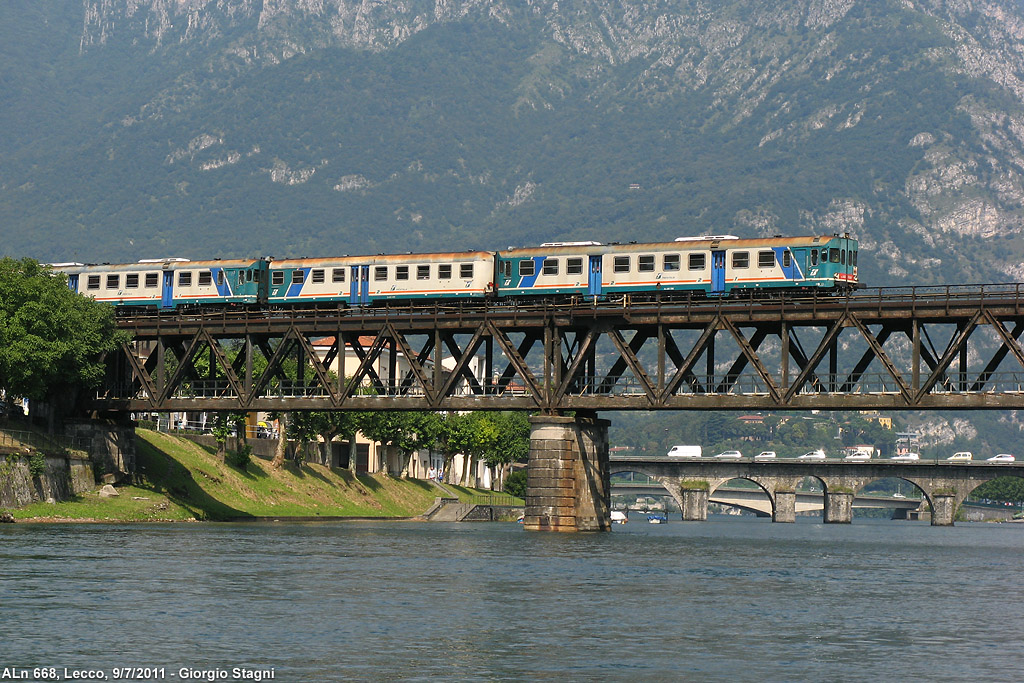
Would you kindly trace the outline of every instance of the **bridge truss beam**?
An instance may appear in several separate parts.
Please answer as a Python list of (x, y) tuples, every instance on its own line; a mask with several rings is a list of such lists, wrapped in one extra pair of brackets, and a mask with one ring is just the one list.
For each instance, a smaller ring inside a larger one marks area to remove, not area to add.
[(516, 409), (555, 413), (562, 410), (949, 409), (1024, 408), (1024, 298), (1018, 284), (1001, 289), (967, 288), (878, 290), (853, 296), (733, 300), (622, 301), (617, 304), (472, 307), (461, 305), (352, 310), (280, 311), (224, 311), (214, 314), (145, 314), (119, 319), (135, 339), (108, 358), (108, 378), (94, 405), (97, 409), (145, 411), (198, 410), (451, 410)]

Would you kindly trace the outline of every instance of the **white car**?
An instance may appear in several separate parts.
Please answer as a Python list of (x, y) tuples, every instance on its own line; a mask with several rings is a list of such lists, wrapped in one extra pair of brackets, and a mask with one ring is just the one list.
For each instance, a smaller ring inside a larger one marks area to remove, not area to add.
[(844, 457), (844, 461), (868, 461), (871, 459), (871, 455), (867, 453), (858, 452), (849, 454)]
[(969, 461), (973, 459), (973, 454), (970, 452), (956, 452), (951, 456), (945, 459), (948, 461)]
[(720, 459), (724, 460), (731, 459), (733, 460), (742, 458), (742, 452), (735, 450), (728, 450), (714, 456), (716, 459)]
[(986, 460), (987, 462), (1004, 463), (1015, 462), (1015, 456), (1011, 454), (1007, 454), (998, 454)]
[(667, 455), (668, 457), (681, 458), (698, 459), (702, 457), (702, 448), (698, 445), (676, 445), (671, 448)]
[(775, 460), (777, 456), (776, 451), (764, 451), (754, 456), (754, 461), (764, 461)]
[(892, 461), (907, 462), (912, 462), (921, 460), (919, 454), (912, 452), (907, 452), (892, 457)]
[(798, 459), (803, 460), (825, 460), (826, 456), (825, 452), (821, 449), (816, 449), (816, 450), (806, 453), (798, 457)]

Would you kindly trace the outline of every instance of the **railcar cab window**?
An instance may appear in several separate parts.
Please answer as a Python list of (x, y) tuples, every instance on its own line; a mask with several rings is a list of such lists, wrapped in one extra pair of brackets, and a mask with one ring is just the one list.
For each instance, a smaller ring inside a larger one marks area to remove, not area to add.
[(840, 263), (843, 265), (847, 264), (846, 263), (846, 251), (847, 250), (843, 249), (840, 252)]
[(225, 275), (223, 270), (219, 270), (217, 273), (217, 282), (218, 286), (222, 286), (224, 284), (225, 280)]
[(558, 260), (554, 258), (548, 258), (543, 261), (542, 273), (545, 275), (558, 275), (559, 267)]
[(840, 263), (840, 250), (837, 248), (831, 248), (829, 251), (829, 259), (831, 263)]
[(106, 281), (106, 289), (116, 289), (119, 287), (120, 279), (120, 275), (108, 275)]
[(858, 251), (854, 250), (850, 250), (850, 265), (856, 267), (858, 258)]
[(159, 286), (159, 273), (145, 273), (145, 288), (154, 288)]
[(325, 271), (322, 269), (315, 269), (311, 271), (311, 280), (313, 284), (323, 284), (325, 281)]
[(772, 268), (775, 264), (775, 256), (773, 251), (768, 250), (758, 252), (758, 267), (763, 269), (766, 268)]
[(531, 259), (527, 259), (519, 262), (519, 274), (521, 277), (526, 276), (533, 276), (535, 273), (535, 262)]
[(417, 265), (417, 280), (430, 280), (430, 265)]
[(571, 275), (574, 274), (583, 274), (583, 258), (568, 258), (566, 262), (566, 273)]
[(409, 280), (409, 266), (396, 266), (395, 279), (398, 280)]
[(284, 283), (284, 279), (285, 275), (283, 271), (278, 270), (272, 273), (272, 285), (281, 285)]
[(703, 253), (692, 253), (688, 255), (688, 269), (692, 271), (695, 270), (704, 270), (706, 266), (706, 255)]
[(198, 278), (198, 286), (203, 287), (207, 287), (212, 285), (212, 273), (208, 269), (203, 271), (199, 271)]
[(788, 268), (792, 265), (792, 256), (790, 251), (787, 249), (783, 251), (782, 259), (782, 263), (783, 267)]
[(655, 255), (640, 255), (638, 258), (638, 271), (643, 272), (653, 272), (655, 269)]
[(474, 264), (470, 263), (461, 263), (460, 266), (460, 278), (474, 278)]
[(810, 251), (810, 265), (815, 266), (818, 264), (818, 252), (815, 248)]
[(742, 251), (744, 252), (734, 252), (732, 255), (732, 267), (738, 269), (744, 269), (749, 268), (749, 252)]
[(680, 271), (680, 254), (665, 254), (663, 258), (663, 271)]
[(87, 282), (87, 289), (92, 290), (96, 290), (100, 289), (101, 276), (97, 275), (89, 275)]
[(125, 288), (135, 289), (139, 287), (139, 274), (126, 274), (125, 279)]
[(388, 277), (388, 266), (376, 266), (374, 270), (374, 280), (379, 281), (386, 280)]
[(613, 272), (617, 273), (630, 272), (630, 256), (616, 256), (613, 260)]
[(345, 268), (333, 268), (332, 271), (332, 283), (344, 283), (346, 278)]
[[(178, 275), (178, 287), (190, 287), (192, 283), (192, 275), (191, 271), (181, 271)], [(279, 274), (276, 272), (275, 276)]]
[(500, 270), (501, 274), (505, 277), (511, 277), (512, 273), (512, 267), (511, 261), (503, 261), (500, 265)]
[(451, 279), (452, 273), (452, 264), (438, 264), (438, 279)]

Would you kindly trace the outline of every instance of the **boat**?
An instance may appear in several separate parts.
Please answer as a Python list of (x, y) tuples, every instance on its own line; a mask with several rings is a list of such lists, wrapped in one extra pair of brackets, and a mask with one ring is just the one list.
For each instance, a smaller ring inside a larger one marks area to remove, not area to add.
[(622, 511), (618, 510), (612, 510), (610, 515), (610, 519), (611, 523), (624, 524), (628, 522), (628, 518), (626, 513)]
[(648, 522), (651, 524), (662, 524), (667, 523), (668, 520), (666, 515), (661, 513), (649, 513), (647, 516)]

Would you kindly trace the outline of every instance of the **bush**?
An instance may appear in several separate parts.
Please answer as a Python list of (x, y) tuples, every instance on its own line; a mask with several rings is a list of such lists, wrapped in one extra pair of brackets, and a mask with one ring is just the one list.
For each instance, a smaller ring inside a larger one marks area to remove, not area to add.
[(247, 444), (241, 446), (235, 451), (227, 453), (225, 457), (227, 463), (242, 470), (246, 469), (251, 460), (252, 447)]
[(524, 498), (526, 493), (527, 479), (527, 473), (526, 469), (518, 469), (511, 472), (506, 478), (504, 486), (504, 492), (520, 498)]
[(28, 457), (29, 470), (32, 476), (42, 476), (46, 471), (46, 462), (45, 455), (37, 451)]

